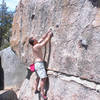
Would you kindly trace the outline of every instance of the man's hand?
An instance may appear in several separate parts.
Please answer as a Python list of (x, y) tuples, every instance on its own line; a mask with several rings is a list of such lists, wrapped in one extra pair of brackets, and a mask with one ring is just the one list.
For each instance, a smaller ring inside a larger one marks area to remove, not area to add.
[(48, 43), (48, 40), (49, 42), (52, 36), (53, 36), (53, 32), (49, 31), (51, 32), (47, 32), (49, 33), (45, 35), (48, 35), (44, 38), (46, 39), (44, 39), (40, 42), (39, 43), (39, 47), (42, 47)]
[(53, 37), (53, 33), (51, 32), (47, 34), (49, 34), (51, 36), (49, 37)]

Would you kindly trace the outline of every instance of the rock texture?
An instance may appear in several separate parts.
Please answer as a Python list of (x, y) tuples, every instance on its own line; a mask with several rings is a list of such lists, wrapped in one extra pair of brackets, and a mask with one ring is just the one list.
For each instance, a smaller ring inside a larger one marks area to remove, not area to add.
[(14, 53), (11, 49), (10, 47), (9, 47), (1, 51), (0, 52), (0, 63), (1, 61), (0, 70), (0, 84), (2, 81), (2, 85), (1, 83), (0, 87), (4, 85), (4, 88), (7, 89), (12, 88), (16, 88), (20, 87), (20, 86), (22, 83), (26, 75), (26, 70), (23, 63), (21, 63), (19, 59)]
[[(59, 76), (61, 75), (57, 75), (57, 73), (53, 74), (48, 73), (49, 77), (49, 78), (46, 84), (48, 84), (45, 87), (46, 92), (48, 97), (48, 100), (67, 100), (65, 99), (72, 100), (99, 100), (100, 96), (100, 95), (99, 91), (96, 91), (96, 89), (91, 88), (87, 86), (86, 85), (86, 81), (85, 83), (84, 81), (85, 85), (77, 82), (75, 82), (75, 78), (74, 76), (72, 80), (69, 79), (71, 79), (70, 76), (68, 80), (68, 77), (62, 77), (65, 75)], [(35, 74), (33, 74), (30, 79), (31, 80), (27, 80), (27, 78), (23, 83), (21, 88), (18, 94), (18, 96), (19, 100), (43, 100), (40, 95), (41, 94), (34, 94), (34, 78), (33, 80), (34, 75)]]
[[(32, 35), (38, 39), (44, 34), (45, 34), (50, 26), (54, 27), (54, 36), (51, 41), (47, 46), (47, 47), (42, 50), (44, 50), (45, 60), (49, 62), (49, 67), (48, 65), (49, 70), (55, 71), (59, 73), (65, 74), (69, 76), (72, 75), (75, 77), (78, 77), (85, 80), (100, 84), (100, 51), (100, 30), (100, 20), (99, 22), (100, 2), (97, 0), (21, 0), (19, 3), (18, 8), (17, 6), (16, 11), (13, 22), (13, 30), (11, 40), (11, 47), (22, 60), (24, 63), (28, 64), (32, 63), (34, 56), (33, 54), (32, 56), (32, 51), (31, 47), (28, 43), (28, 38)], [(79, 84), (74, 82), (66, 82), (59, 79), (58, 78), (50, 77), (50, 83), (51, 85), (49, 90), (48, 95), (50, 98), (50, 100), (67, 100), (65, 99), (72, 100), (99, 100), (100, 94), (98, 93), (94, 90), (87, 89)], [(33, 95), (31, 91), (32, 87), (28, 92), (31, 94), (24, 93), (23, 99), (25, 96), (25, 94), (28, 98), (28, 100), (32, 100)], [(61, 95), (62, 93), (62, 96), (65, 90), (64, 99)], [(93, 98), (89, 95), (93, 93)], [(30, 82), (32, 83), (31, 79), (28, 84), (28, 87)], [(46, 48), (46, 53), (45, 55), (45, 50)], [(57, 92), (59, 89), (59, 93)], [(59, 85), (62, 84), (64, 85)]]
[(10, 91), (0, 91), (0, 100), (18, 100), (16, 93), (12, 90), (8, 90)]

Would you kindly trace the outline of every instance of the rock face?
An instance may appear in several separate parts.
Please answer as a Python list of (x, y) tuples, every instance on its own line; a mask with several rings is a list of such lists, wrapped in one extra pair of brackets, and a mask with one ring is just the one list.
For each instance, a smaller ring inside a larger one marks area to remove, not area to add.
[[(48, 98), (48, 100), (67, 100), (65, 99), (72, 100), (99, 100), (100, 98), (100, 93), (95, 90), (96, 89), (88, 88), (88, 86), (84, 86), (83, 84), (79, 84), (79, 83), (72, 80), (70, 81), (68, 80), (66, 81), (64, 76), (64, 80), (63, 77), (59, 77), (59, 75), (53, 75), (55, 74), (51, 75), (53, 74), (50, 75), (49, 73), (49, 78), (46, 84), (47, 84), (45, 88)], [(43, 100), (40, 95), (41, 94), (34, 94), (34, 87), (33, 89), (34, 83), (34, 78), (33, 80), (34, 75), (35, 74), (33, 74), (30, 79), (31, 80), (27, 80), (27, 78), (23, 83), (18, 95), (19, 100)]]
[[(32, 51), (31, 47), (28, 43), (28, 39), (32, 35), (38, 39), (44, 34), (45, 34), (50, 26), (54, 27), (54, 36), (49, 44), (43, 50), (45, 56), (45, 60), (49, 63), (49, 67), (48, 65), (49, 70), (55, 71), (58, 73), (70, 76), (71, 75), (75, 77), (79, 77), (79, 78), (87, 80), (87, 81), (100, 84), (100, 51), (100, 30), (100, 21), (98, 21), (100, 16), (99, 11), (100, 13), (100, 2), (96, 0), (21, 0), (17, 8), (16, 7), (16, 11), (13, 22), (13, 30), (11, 40), (11, 47), (22, 60), (24, 63), (28, 64), (32, 63), (34, 56), (33, 54), (32, 56)], [(74, 82), (70, 82), (64, 81), (58, 78), (50, 77), (50, 85), (51, 83), (48, 93), (49, 98), (50, 96), (50, 100), (62, 100), (60, 99), (67, 100), (65, 99), (72, 100), (99, 100), (100, 96), (100, 94), (95, 91), (96, 90), (87, 89), (79, 84)], [(26, 95), (28, 99), (28, 100), (32, 100), (31, 87), (29, 91), (30, 94), (24, 93), (23, 99)], [(28, 84), (28, 86), (32, 83), (31, 79)], [(90, 97), (90, 94), (94, 94), (93, 98)], [(61, 94), (67, 95), (63, 98)], [(95, 85), (93, 89), (97, 89), (95, 87)], [(46, 53), (45, 55), (45, 51), (46, 49)], [(57, 92), (59, 89), (59, 93)], [(59, 85), (62, 84), (64, 85)], [(65, 94), (64, 93), (65, 90)]]
[(2, 90), (4, 86), (5, 89), (12, 88), (18, 88), (22, 83), (26, 75), (26, 70), (23, 63), (22, 64), (18, 58), (11, 49), (10, 47), (9, 47), (1, 51), (0, 52), (0, 63), (1, 61), (0, 66), (0, 86)]

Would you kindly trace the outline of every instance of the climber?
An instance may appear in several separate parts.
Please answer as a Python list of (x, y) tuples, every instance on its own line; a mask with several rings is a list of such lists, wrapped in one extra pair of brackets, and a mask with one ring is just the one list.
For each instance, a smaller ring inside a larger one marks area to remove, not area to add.
[[(34, 38), (33, 37), (29, 38), (29, 44), (33, 45), (32, 46), (33, 54), (35, 58), (35, 63), (34, 61), (35, 66), (35, 70), (37, 77), (35, 83), (35, 94), (40, 92), (41, 96), (46, 100), (47, 98), (44, 91), (44, 86), (47, 78), (46, 69), (45, 71), (44, 61), (42, 53), (42, 49), (41, 51), (42, 47), (43, 47), (48, 43), (53, 35), (52, 31), (50, 29), (47, 34), (45, 34), (42, 38), (41, 37), (39, 41), (38, 41)], [(39, 80), (40, 82), (40, 88), (38, 91)]]

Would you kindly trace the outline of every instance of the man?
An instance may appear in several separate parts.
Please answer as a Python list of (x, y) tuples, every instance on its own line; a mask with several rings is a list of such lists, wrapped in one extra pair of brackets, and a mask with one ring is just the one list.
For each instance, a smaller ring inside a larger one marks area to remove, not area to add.
[[(45, 69), (43, 56), (42, 51), (42, 47), (44, 47), (50, 40), (53, 35), (54, 34), (50, 31), (46, 34), (38, 41), (34, 38), (32, 36), (29, 40), (29, 42), (32, 46), (33, 54), (35, 58), (35, 71), (37, 76), (35, 84), (35, 93), (36, 93), (40, 92), (38, 91), (38, 87), (39, 81), (40, 81), (40, 88), (41, 96), (45, 99), (47, 99), (46, 95), (45, 97), (44, 87), (47, 77), (46, 70)], [(41, 82), (40, 80), (41, 79)]]

